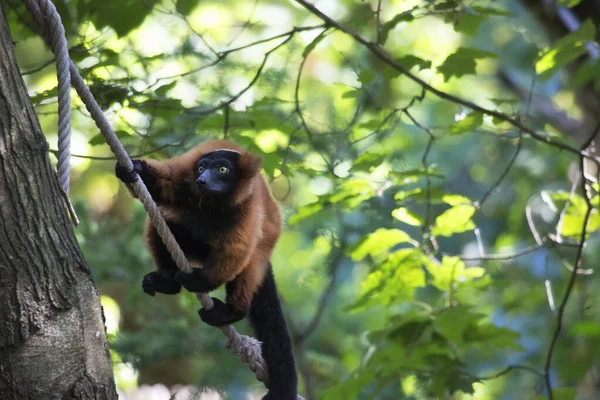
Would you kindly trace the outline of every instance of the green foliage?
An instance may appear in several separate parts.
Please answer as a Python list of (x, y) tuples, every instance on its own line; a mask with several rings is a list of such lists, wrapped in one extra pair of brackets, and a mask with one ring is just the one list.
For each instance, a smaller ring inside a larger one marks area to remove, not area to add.
[(413, 12), (414, 8), (411, 10), (400, 13), (396, 15), (388, 21), (382, 24), (380, 31), (381, 39), (381, 43), (385, 44), (388, 38), (390, 33), (399, 23), (404, 22), (409, 22), (414, 20)]
[(80, 2), (79, 14), (88, 14), (98, 29), (106, 27), (112, 28), (119, 37), (123, 37), (143, 23), (146, 17), (151, 13), (154, 6), (159, 1), (155, 0), (135, 1), (137, 0), (106, 0), (102, 1), (94, 0)]
[(593, 42), (595, 36), (596, 28), (591, 19), (587, 19), (577, 30), (565, 36), (552, 45), (540, 52), (540, 57), (536, 64), (536, 70), (541, 80), (547, 80), (557, 71), (586, 52), (585, 43)]
[(452, 207), (445, 211), (436, 218), (434, 226), (432, 229), (432, 235), (451, 236), (454, 234), (471, 230), (476, 227), (471, 219), (476, 210), (475, 207), (469, 204), (460, 204)]
[(499, 57), (495, 53), (475, 48), (467, 48), (461, 47), (455, 52), (449, 55), (446, 59), (437, 69), (440, 73), (442, 73), (446, 81), (453, 77), (459, 78), (468, 74), (476, 74), (476, 61), (480, 59), (491, 58), (495, 58)]
[[(554, 399), (598, 396), (592, 377), (600, 359), (600, 315), (593, 305), (600, 286), (593, 264), (600, 243), (599, 184), (587, 179), (590, 210), (585, 246), (579, 247), (588, 205), (580, 182), (574, 185), (580, 160), (574, 152), (552, 146), (552, 140), (576, 148), (588, 128), (565, 128), (560, 122), (594, 121), (593, 106), (577, 102), (600, 94), (600, 63), (588, 56), (586, 45), (596, 46), (597, 21), (586, 19), (578, 30), (552, 42), (517, 2), (426, 0), (418, 3), (339, 1), (333, 11), (320, 2), (313, 4), (345, 28), (345, 33), (294, 3), (246, 3), (238, 1), (115, 1), (81, 0), (55, 2), (67, 27), (71, 55), (128, 153), (161, 160), (179, 154), (207, 139), (227, 137), (261, 156), (264, 175), (281, 207), (284, 232), (271, 258), (301, 373), (300, 391), (306, 399), (309, 387), (318, 399), (396, 400), (549, 398), (538, 373), (544, 369), (558, 314), (580, 247), (584, 256), (565, 308), (562, 330), (553, 350), (550, 372)], [(113, 353), (140, 373), (140, 383), (183, 383), (221, 389), (233, 397), (240, 391), (262, 392), (253, 375), (226, 349), (220, 331), (203, 325), (196, 314), (200, 306), (192, 294), (149, 297), (140, 291), (140, 279), (152, 269), (152, 260), (144, 245), (145, 212), (114, 176), (114, 158), (79, 100), (73, 94), (73, 153), (93, 158), (73, 158), (71, 194), (82, 223), (75, 231), (100, 291), (120, 307), (119, 331), (110, 338)], [(56, 83), (51, 55), (18, 16), (27, 15), (22, 5), (9, 2), (9, 19), (19, 62), (51, 149), (56, 149)], [(484, 110), (500, 112), (530, 129), (520, 130)], [(584, 6), (584, 2), (558, 1), (564, 7)], [(422, 81), (417, 82), (397, 69), (396, 63)], [(245, 321), (235, 327), (250, 334)], [(512, 85), (497, 82), (500, 75)]]
[(448, 132), (453, 135), (460, 134), (466, 132), (471, 131), (480, 126), (483, 122), (483, 115), (479, 112), (474, 111), (470, 113), (465, 117), (449, 128)]

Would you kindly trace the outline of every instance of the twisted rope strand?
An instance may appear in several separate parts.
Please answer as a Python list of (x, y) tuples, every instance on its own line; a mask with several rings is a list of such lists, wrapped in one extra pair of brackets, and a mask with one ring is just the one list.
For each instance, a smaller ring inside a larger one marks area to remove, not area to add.
[(35, 1), (27, 0), (24, 4), (34, 18), (39, 31), (43, 33), (44, 40), (52, 50), (56, 57), (56, 69), (58, 84), (58, 140), (57, 171), (60, 185), (68, 195), (70, 188), (70, 154), (71, 132), (71, 100), (70, 95), (71, 73), (69, 67), (70, 60), (65, 32), (60, 16), (52, 2), (48, 0), (39, 0)]

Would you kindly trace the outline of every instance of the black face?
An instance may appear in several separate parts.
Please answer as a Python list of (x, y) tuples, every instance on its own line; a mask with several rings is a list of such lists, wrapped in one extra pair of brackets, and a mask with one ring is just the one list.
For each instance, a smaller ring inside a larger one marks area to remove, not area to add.
[(196, 168), (197, 178), (195, 182), (197, 188), (199, 192), (204, 194), (221, 195), (230, 193), (234, 191), (239, 180), (239, 162), (240, 154), (233, 151), (223, 150), (219, 150), (204, 155), (197, 163)]

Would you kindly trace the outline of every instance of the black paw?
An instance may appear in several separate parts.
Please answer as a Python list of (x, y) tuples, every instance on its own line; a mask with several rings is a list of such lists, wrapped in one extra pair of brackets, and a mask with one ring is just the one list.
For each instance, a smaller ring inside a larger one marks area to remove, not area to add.
[(167, 271), (156, 271), (145, 275), (142, 281), (142, 288), (144, 292), (152, 296), (156, 293), (171, 294), (176, 294), (180, 292), (181, 288), (181, 284), (180, 284), (174, 280), (174, 273)]
[(125, 183), (132, 183), (136, 181), (138, 175), (144, 168), (143, 162), (140, 160), (132, 160), (133, 165), (134, 169), (132, 170), (127, 170), (125, 167), (118, 163), (115, 166), (115, 173), (118, 178)]
[(199, 314), (202, 321), (212, 326), (219, 327), (237, 322), (245, 317), (245, 313), (237, 313), (232, 310), (228, 305), (224, 303), (219, 299), (213, 297), (212, 299), (214, 304), (213, 308), (209, 310), (203, 308), (199, 310)]
[(206, 293), (211, 291), (215, 289), (218, 285), (211, 283), (206, 277), (202, 269), (198, 268), (192, 268), (192, 272), (188, 274), (180, 271), (176, 273), (174, 278), (176, 282), (180, 284), (187, 290), (195, 293), (202, 292)]

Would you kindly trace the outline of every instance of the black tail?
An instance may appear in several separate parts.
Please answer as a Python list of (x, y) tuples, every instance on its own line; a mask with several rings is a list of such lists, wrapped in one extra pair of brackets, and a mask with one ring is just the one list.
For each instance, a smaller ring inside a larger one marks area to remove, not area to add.
[(269, 375), (269, 393), (262, 399), (296, 400), (297, 394), (297, 377), (291, 339), (288, 330), (277, 291), (271, 263), (269, 263), (263, 284), (253, 298), (249, 314), (250, 321), (254, 329), (257, 339), (262, 342), (262, 355), (267, 364)]

